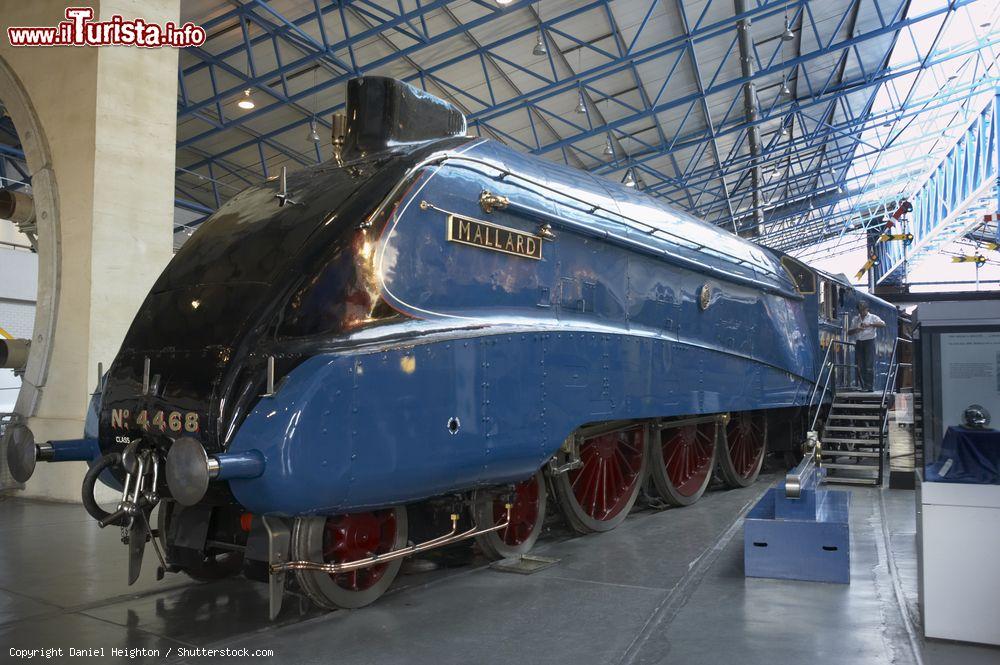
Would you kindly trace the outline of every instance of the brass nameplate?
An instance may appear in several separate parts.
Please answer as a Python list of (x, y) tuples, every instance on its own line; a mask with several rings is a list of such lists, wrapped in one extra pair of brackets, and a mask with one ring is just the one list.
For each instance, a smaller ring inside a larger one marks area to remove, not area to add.
[(542, 259), (542, 241), (538, 236), (505, 227), (450, 214), (447, 219), (447, 240), (482, 248), (537, 260)]

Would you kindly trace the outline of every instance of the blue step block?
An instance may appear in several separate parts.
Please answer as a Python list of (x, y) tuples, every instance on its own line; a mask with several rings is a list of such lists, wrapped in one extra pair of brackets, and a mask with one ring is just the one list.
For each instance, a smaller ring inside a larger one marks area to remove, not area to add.
[(770, 489), (746, 517), (744, 528), (744, 552), (745, 576), (753, 577), (801, 580), (850, 584), (850, 559), (849, 520), (850, 492), (834, 490), (806, 490), (800, 499), (786, 498), (783, 484)]

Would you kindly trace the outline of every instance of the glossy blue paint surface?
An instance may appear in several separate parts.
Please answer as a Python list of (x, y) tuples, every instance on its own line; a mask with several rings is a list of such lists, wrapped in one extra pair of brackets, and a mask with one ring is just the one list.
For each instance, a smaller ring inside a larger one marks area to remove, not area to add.
[[(581, 172), (524, 156), (492, 143), (481, 143), (430, 173), (400, 207), (401, 212), (384, 233), (376, 261), (385, 296), (398, 309), (419, 318), (471, 319), (552, 318), (564, 324), (595, 323), (626, 330), (641, 328), (676, 339), (690, 339), (728, 349), (812, 378), (817, 325), (773, 253), (628, 189)], [(486, 214), (477, 203), (483, 189), (508, 197), (516, 205), (549, 212), (555, 222), (556, 240), (544, 243), (541, 262), (448, 242), (445, 238), (446, 215), (442, 210), (529, 233), (535, 233), (540, 222), (511, 208)], [(728, 274), (792, 295), (788, 297), (718, 276)], [(712, 290), (711, 306), (703, 312), (698, 303), (699, 290), (707, 284)], [(510, 176), (500, 178), (501, 169), (524, 174), (547, 189)], [(594, 214), (570, 196), (581, 198), (603, 209)], [(646, 251), (621, 245), (625, 238)], [(427, 201), (433, 208), (421, 209), (419, 201)], [(468, 158), (497, 165), (495, 169)], [(640, 223), (656, 227), (652, 233)]]
[(89, 461), (100, 456), (98, 440), (95, 438), (80, 438), (82, 439), (62, 440), (54, 440), (49, 442), (53, 449), (53, 454), (52, 461), (56, 462), (67, 461)]
[[(680, 344), (663, 338), (595, 332), (560, 332), (557, 327), (547, 331), (529, 330), (435, 340), (361, 353), (317, 355), (290, 373), (274, 396), (260, 401), (238, 432), (230, 451), (260, 450), (267, 462), (264, 473), (259, 479), (230, 482), (235, 497), (251, 511), (273, 511), (290, 514), (340, 512), (408, 502), (454, 490), (524, 479), (537, 469), (573, 430), (586, 422), (788, 406), (808, 399), (809, 382), (786, 372), (721, 351)], [(460, 423), (455, 435), (448, 428), (452, 418)]]
[(265, 467), (264, 456), (256, 450), (245, 451), (219, 454), (214, 456), (219, 465), (219, 469), (217, 477), (219, 480), (242, 479), (250, 479), (258, 477), (263, 473)]
[[(576, 428), (591, 422), (805, 406), (821, 359), (816, 294), (800, 294), (775, 254), (630, 191), (586, 174), (523, 156), (491, 143), (473, 143), (462, 154), (427, 167), (397, 206), (373, 252), (371, 270), (384, 300), (409, 317), (402, 323), (383, 324), (332, 340), (339, 350), (313, 356), (286, 375), (273, 396), (261, 399), (239, 428), (227, 455), (259, 451), (266, 463), (262, 476), (229, 482), (234, 495), (249, 511), (293, 514), (346, 512), (406, 503), (454, 491), (525, 479), (545, 463)], [(551, 225), (556, 239), (544, 242), (541, 261), (448, 241), (445, 229), (449, 212), (534, 235), (543, 222)], [(511, 207), (486, 214), (478, 203), (483, 190), (509, 197)], [(700, 302), (703, 289), (710, 294), (706, 308)]]

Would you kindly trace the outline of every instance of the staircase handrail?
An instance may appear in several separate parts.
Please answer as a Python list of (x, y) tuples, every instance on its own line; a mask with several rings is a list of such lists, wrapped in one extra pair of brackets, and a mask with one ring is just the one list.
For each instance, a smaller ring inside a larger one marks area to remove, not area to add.
[[(807, 409), (807, 415), (815, 407), (815, 413), (812, 418), (809, 430), (814, 432), (825, 396), (829, 388), (830, 380), (834, 373), (835, 364), (829, 361), (830, 353), (835, 344), (846, 346), (850, 343), (841, 340), (831, 339), (826, 349), (823, 360), (814, 384)], [(823, 387), (818, 400), (816, 400), (817, 390), (822, 382)], [(833, 390), (834, 394), (836, 390), (835, 384)], [(824, 373), (827, 375), (824, 381)]]
[(894, 385), (898, 376), (899, 363), (897, 357), (899, 342), (912, 343), (913, 340), (897, 336), (894, 342), (887, 370), (886, 380), (879, 405), (879, 411), (881, 418), (879, 430), (879, 460), (878, 485), (882, 485), (885, 453), (885, 438), (888, 427), (888, 418), (887, 399), (892, 386), (895, 393)]
[(900, 342), (908, 343), (912, 343), (912, 340), (896, 336), (893, 347), (888, 366), (886, 381), (882, 394), (880, 402), (880, 412), (883, 416), (882, 427), (883, 432), (887, 425), (887, 413), (886, 404), (890, 387), (893, 387), (898, 376), (898, 371), (899, 363), (897, 357), (897, 353)]

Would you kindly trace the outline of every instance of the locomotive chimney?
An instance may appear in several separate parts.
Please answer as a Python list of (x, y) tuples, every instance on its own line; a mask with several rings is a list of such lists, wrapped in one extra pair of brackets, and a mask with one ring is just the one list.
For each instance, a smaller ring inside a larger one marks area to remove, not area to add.
[(397, 145), (413, 144), (455, 136), (464, 136), (468, 130), (465, 117), (455, 106), (405, 82), (386, 77), (367, 76), (348, 80), (346, 111), (346, 121), (342, 154), (346, 160), (391, 148)]

